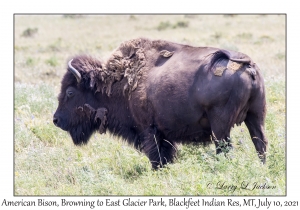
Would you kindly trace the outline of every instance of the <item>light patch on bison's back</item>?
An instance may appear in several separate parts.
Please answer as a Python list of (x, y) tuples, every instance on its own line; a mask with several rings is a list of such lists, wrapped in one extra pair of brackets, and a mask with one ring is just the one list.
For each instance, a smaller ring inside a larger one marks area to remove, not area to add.
[(222, 76), (224, 71), (227, 70), (225, 69), (231, 70), (235, 72), (239, 70), (243, 65), (243, 63), (240, 63), (234, 62), (230, 60), (229, 59), (227, 66), (218, 66), (215, 68), (214, 75), (217, 76)]
[(214, 75), (218, 76), (222, 76), (223, 73), (226, 68), (225, 66), (220, 66), (216, 67), (216, 69), (214, 73)]
[(229, 60), (228, 65), (227, 63), (227, 68), (230, 70), (235, 71), (239, 70), (243, 65), (243, 63), (239, 63)]
[(174, 53), (175, 52), (171, 52), (166, 50), (162, 50), (160, 53), (160, 55), (166, 58), (171, 57)]

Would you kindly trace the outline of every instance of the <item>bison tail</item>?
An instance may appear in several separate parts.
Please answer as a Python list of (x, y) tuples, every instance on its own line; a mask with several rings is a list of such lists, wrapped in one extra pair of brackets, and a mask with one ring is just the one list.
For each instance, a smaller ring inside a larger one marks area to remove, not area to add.
[(211, 54), (210, 61), (208, 65), (207, 66), (208, 70), (213, 71), (216, 76), (222, 76), (224, 70), (229, 69), (235, 71), (240, 70), (243, 66), (247, 67), (245, 69), (247, 73), (251, 76), (254, 81), (256, 73), (255, 68), (251, 68), (255, 65), (250, 58), (250, 57), (245, 54), (238, 52), (223, 50), (219, 50)]

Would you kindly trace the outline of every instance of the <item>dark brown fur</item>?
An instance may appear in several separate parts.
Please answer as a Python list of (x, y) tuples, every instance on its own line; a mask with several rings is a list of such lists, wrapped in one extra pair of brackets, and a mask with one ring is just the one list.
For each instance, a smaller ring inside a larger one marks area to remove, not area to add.
[(229, 141), (231, 128), (236, 124), (246, 123), (256, 150), (264, 163), (268, 143), (264, 133), (264, 121), (266, 112), (265, 93), (263, 79), (256, 64), (245, 54), (213, 48), (203, 47), (193, 47), (160, 40), (136, 39), (122, 43), (106, 62), (102, 63), (97, 59), (85, 55), (77, 56), (72, 60), (72, 66), (80, 72), (82, 78), (79, 84), (71, 72), (67, 71), (62, 81), (61, 92), (58, 98), (59, 105), (54, 116), (54, 124), (69, 132), (75, 144), (86, 143), (93, 132), (97, 131), (101, 133), (107, 130), (114, 135), (120, 136), (149, 156), (153, 169), (173, 161), (176, 154), (176, 143), (206, 143), (214, 141), (217, 148), (217, 153), (221, 152), (219, 145), (219, 140)]

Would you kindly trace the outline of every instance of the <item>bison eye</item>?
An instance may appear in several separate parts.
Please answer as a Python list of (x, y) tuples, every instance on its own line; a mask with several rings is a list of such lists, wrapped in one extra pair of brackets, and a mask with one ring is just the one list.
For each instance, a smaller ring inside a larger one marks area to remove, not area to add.
[(66, 90), (66, 96), (69, 98), (73, 97), (76, 93), (76, 89), (73, 87), (68, 87)]
[(65, 93), (67, 93), (67, 97), (70, 98), (74, 96), (74, 91), (69, 90)]

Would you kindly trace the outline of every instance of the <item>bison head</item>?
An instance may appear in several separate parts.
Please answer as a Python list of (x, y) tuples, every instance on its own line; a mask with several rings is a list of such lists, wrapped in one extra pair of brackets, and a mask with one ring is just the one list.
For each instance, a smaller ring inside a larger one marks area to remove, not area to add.
[(100, 61), (87, 56), (78, 56), (70, 61), (68, 64), (68, 72), (65, 74), (61, 83), (61, 91), (58, 97), (58, 107), (53, 117), (53, 123), (62, 129), (69, 132), (75, 145), (86, 144), (93, 133), (98, 129), (101, 133), (105, 132), (106, 124), (106, 117), (107, 111), (104, 107), (99, 107), (99, 100), (96, 100), (95, 89), (95, 84), (97, 81), (97, 70), (102, 68)]

